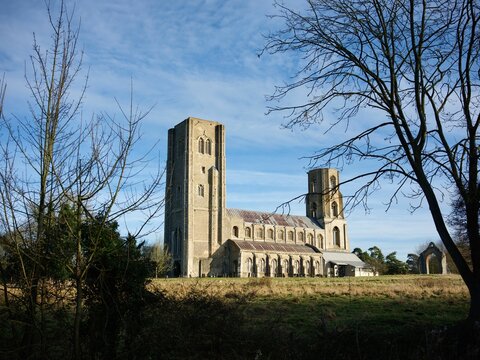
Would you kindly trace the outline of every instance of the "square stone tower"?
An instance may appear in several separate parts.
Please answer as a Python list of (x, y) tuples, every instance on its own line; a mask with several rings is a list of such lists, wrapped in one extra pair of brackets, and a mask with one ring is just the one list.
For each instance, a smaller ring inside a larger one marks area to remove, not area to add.
[(226, 239), (222, 239), (222, 231), (226, 200), (225, 167), (225, 133), (224, 126), (217, 122), (190, 117), (169, 130), (168, 137), (168, 146), (164, 233), (164, 241), (173, 257), (174, 265), (174, 276), (196, 276), (209, 271), (211, 256), (222, 244)]
[(308, 192), (306, 198), (306, 215), (311, 218), (315, 218), (325, 230), (327, 244), (325, 248), (334, 249), (341, 249), (349, 251), (349, 242), (347, 234), (347, 227), (343, 209), (343, 197), (339, 189), (339, 174), (338, 170), (331, 168), (317, 168), (308, 171)]

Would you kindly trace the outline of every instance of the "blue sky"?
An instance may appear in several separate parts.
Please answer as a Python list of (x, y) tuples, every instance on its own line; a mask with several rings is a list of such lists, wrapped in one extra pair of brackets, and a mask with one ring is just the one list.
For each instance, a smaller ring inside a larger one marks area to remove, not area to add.
[[(273, 93), (274, 86), (286, 82), (296, 69), (297, 58), (284, 56), (257, 56), (265, 41), (262, 35), (274, 30), (282, 24), (265, 16), (276, 12), (269, 0), (242, 0), (164, 1), (146, 0), (126, 1), (81, 0), (75, 4), (75, 15), (81, 19), (80, 44), (84, 51), (84, 73), (89, 72), (88, 88), (82, 111), (85, 117), (97, 112), (118, 113), (114, 98), (126, 104), (130, 93), (130, 78), (134, 81), (134, 101), (142, 108), (154, 107), (143, 126), (145, 145), (159, 140), (161, 156), (165, 161), (167, 130), (190, 115), (225, 123), (227, 140), (227, 207), (271, 211), (278, 205), (305, 192), (307, 184), (306, 177), (307, 157), (322, 147), (347, 137), (351, 132), (377, 114), (365, 111), (349, 129), (339, 127), (325, 135), (325, 126), (313, 126), (307, 130), (282, 128), (285, 114), (277, 113), (265, 115), (268, 104), (264, 97)], [(393, 187), (385, 182), (380, 191), (370, 198), (370, 214), (359, 207), (348, 216), (350, 246), (365, 249), (378, 245), (385, 254), (395, 250), (403, 260), (421, 244), (438, 239), (427, 208), (421, 208), (411, 215), (408, 201), (402, 199), (387, 212), (385, 203)], [(7, 83), (6, 113), (26, 116), (29, 96), (24, 79), (25, 62), (31, 53), (33, 31), (44, 48), (48, 46), (49, 30), (44, 2), (37, 0), (0, 0), (0, 74), (4, 72)], [(358, 166), (347, 166), (340, 176), (345, 179), (362, 171)], [(293, 202), (292, 207), (293, 214), (305, 214), (304, 203)], [(306, 95), (296, 91), (288, 100), (300, 102)], [(344, 195), (352, 194), (355, 188), (347, 185), (341, 189)], [(288, 4), (301, 8), (304, 2), (291, 0)], [(336, 117), (326, 113), (326, 125)]]

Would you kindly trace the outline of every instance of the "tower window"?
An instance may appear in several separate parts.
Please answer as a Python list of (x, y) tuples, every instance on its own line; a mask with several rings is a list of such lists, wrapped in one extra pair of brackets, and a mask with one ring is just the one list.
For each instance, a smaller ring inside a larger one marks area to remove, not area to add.
[(334, 227), (333, 232), (333, 240), (334, 246), (339, 247), (341, 246), (340, 233), (340, 229), (339, 231), (338, 227)]
[(332, 208), (332, 213), (333, 217), (338, 217), (338, 204), (334, 201), (331, 206)]
[(204, 167), (202, 167), (201, 170), (204, 175), (206, 172), (206, 168)]
[(202, 197), (204, 197), (204, 186), (200, 184), (199, 186), (198, 184), (198, 195)]
[(198, 152), (203, 154), (205, 151), (205, 146), (203, 138), (199, 138), (198, 143)]
[(331, 190), (332, 189), (334, 189), (337, 185), (336, 178), (335, 176), (331, 176), (330, 179)]
[(237, 226), (234, 226), (232, 230), (232, 235), (237, 238), (238, 238), (239, 234), (239, 230)]
[(314, 201), (311, 206), (312, 217), (315, 218), (317, 217), (317, 205)]
[(245, 237), (250, 238), (251, 238), (251, 229), (250, 227), (246, 227), (245, 230)]
[(212, 151), (212, 146), (211, 141), (212, 140), (208, 139), (206, 141), (206, 153), (209, 155), (211, 155)]

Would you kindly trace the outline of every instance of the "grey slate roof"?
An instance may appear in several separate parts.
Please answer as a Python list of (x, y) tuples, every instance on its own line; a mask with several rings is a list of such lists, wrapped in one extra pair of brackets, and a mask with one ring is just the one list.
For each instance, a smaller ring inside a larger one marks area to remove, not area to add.
[(269, 251), (282, 253), (297, 254), (320, 254), (314, 250), (314, 248), (308, 246), (297, 244), (287, 244), (258, 241), (234, 240), (230, 239), (230, 241), (236, 245), (240, 250), (251, 251), (258, 251), (262, 252)]
[(242, 218), (244, 222), (251, 223), (267, 224), (271, 225), (286, 226), (308, 228), (319, 229), (323, 229), (320, 225), (315, 219), (304, 216), (281, 214), (238, 209), (226, 209), (227, 215), (231, 217)]

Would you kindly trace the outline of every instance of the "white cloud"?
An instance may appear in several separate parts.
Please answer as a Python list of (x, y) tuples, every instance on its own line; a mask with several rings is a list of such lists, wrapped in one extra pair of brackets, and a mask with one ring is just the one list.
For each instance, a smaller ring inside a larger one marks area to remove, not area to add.
[[(76, 3), (76, 14), (81, 17), (80, 45), (85, 50), (84, 69), (90, 69), (90, 80), (85, 99), (84, 116), (104, 111), (110, 114), (120, 114), (113, 98), (118, 99), (123, 106), (128, 105), (131, 79), (134, 87), (134, 102), (144, 109), (155, 106), (144, 125), (145, 142), (150, 144), (158, 139), (165, 150), (167, 130), (190, 115), (222, 122), (226, 125), (227, 147), (228, 206), (270, 211), (280, 204), (304, 192), (306, 187), (305, 167), (309, 161), (300, 157), (313, 155), (315, 151), (345, 138), (347, 129), (341, 125), (324, 135), (336, 114), (326, 114), (325, 123), (313, 125), (308, 131), (281, 129), (284, 113), (265, 114), (267, 105), (264, 96), (272, 93), (275, 86), (282, 82), (295, 64), (295, 60), (286, 56), (256, 56), (264, 42), (262, 35), (279, 25), (279, 19), (267, 20), (264, 14), (275, 13), (269, 1), (244, 0), (228, 1), (218, 0), (190, 1), (120, 0), (116, 1), (86, 0)], [(0, 73), (5, 72), (8, 83), (7, 112), (27, 113), (26, 101), (29, 97), (23, 78), (24, 65), (32, 46), (32, 31), (36, 32), (44, 48), (48, 47), (49, 29), (43, 1), (25, 0), (20, 2), (4, 1), (0, 15)], [(350, 215), (349, 224), (352, 246), (368, 247), (374, 245), (406, 252), (413, 250), (417, 242), (436, 237), (431, 225), (427, 226), (428, 210), (411, 215), (405, 210), (408, 206), (404, 201), (388, 214), (384, 213), (384, 201), (387, 191), (370, 198), (374, 211), (366, 217), (360, 209)], [(367, 123), (378, 120), (381, 115), (370, 110), (361, 112), (348, 128), (348, 133), (357, 132)], [(305, 97), (305, 90), (294, 92), (287, 100), (291, 103), (300, 103)], [(342, 174), (343, 180), (353, 175), (360, 168), (347, 166)], [(292, 213), (304, 214), (304, 203), (293, 203)], [(346, 186), (343, 194), (353, 193), (353, 187)], [(384, 142), (384, 134), (379, 134), (374, 140)], [(304, 2), (292, 1), (291, 5), (304, 6)], [(392, 190), (388, 184), (383, 184), (384, 190)]]

